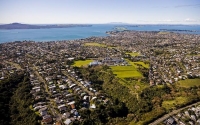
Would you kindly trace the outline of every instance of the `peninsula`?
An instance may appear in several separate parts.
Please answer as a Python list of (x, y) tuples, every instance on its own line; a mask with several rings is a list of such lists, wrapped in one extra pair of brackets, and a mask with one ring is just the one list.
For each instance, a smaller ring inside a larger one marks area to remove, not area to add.
[(0, 29), (40, 29), (55, 28), (62, 28), (77, 27), (89, 27), (93, 25), (79, 24), (54, 24), (38, 25), (25, 24), (17, 23), (10, 23), (12, 24), (8, 24), (0, 25)]

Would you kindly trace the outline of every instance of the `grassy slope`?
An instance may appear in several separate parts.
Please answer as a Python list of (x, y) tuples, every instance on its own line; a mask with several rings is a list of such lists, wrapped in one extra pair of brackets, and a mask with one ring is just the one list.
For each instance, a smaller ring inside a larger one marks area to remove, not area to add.
[(185, 79), (187, 80), (182, 80), (178, 82), (178, 83), (180, 87), (184, 87), (188, 88), (196, 85), (197, 86), (199, 86), (200, 84), (200, 79)]
[(179, 105), (184, 104), (188, 101), (187, 97), (176, 97), (175, 99), (171, 100), (163, 101), (162, 106), (163, 107), (168, 110), (173, 108), (174, 107), (176, 106), (174, 105)]
[(139, 64), (146, 68), (149, 68), (149, 64), (145, 64), (144, 62), (132, 62), (135, 64)]

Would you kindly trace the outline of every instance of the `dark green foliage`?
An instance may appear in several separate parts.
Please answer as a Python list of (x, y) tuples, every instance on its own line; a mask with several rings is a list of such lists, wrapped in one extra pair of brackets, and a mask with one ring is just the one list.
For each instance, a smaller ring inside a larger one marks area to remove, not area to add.
[(169, 87), (165, 85), (163, 88), (160, 88), (156, 87), (156, 86), (144, 89), (141, 94), (140, 93), (141, 98), (148, 100), (151, 100), (155, 97), (160, 97), (165, 94), (169, 94), (171, 90), (170, 89)]
[(23, 81), (23, 76), (24, 78), (23, 74), (19, 74), (18, 76), (17, 74), (13, 76), (8, 79), (7, 79), (3, 81), (1, 81), (0, 86), (0, 111), (1, 109), (0, 114), (0, 123), (3, 125), (8, 125), (11, 120), (10, 117), (9, 107), (9, 103), (13, 94), (13, 93), (17, 88), (18, 83)]
[(1, 82), (0, 85), (0, 92), (1, 90), (0, 97), (0, 101), (1, 99), (0, 106), (0, 114), (1, 116), (0, 121), (2, 125), (35, 125), (39, 123), (37, 123), (38, 117), (34, 112), (29, 108), (32, 103), (32, 98), (30, 92), (31, 87), (29, 81), (26, 77), (25, 78), (23, 72), (22, 74), (16, 75), (7, 80)]
[(29, 107), (32, 103), (32, 97), (30, 93), (31, 85), (26, 77), (25, 77), (24, 81), (20, 83), (19, 84), (17, 89), (12, 97), (10, 102), (11, 120), (11, 124), (16, 125), (25, 125), (29, 124), (30, 125), (35, 125), (39, 123), (37, 123), (38, 117)]
[(128, 112), (128, 110), (125, 106), (124, 103), (120, 103), (116, 104), (110, 105), (105, 106), (101, 104), (102, 105), (99, 105), (97, 109), (93, 110), (85, 109), (86, 110), (81, 110), (80, 113), (82, 117), (83, 119), (84, 117), (84, 120), (82, 124), (84, 125), (88, 124), (86, 125), (101, 124), (99, 123), (103, 124), (107, 123), (109, 119), (108, 118), (122, 117), (126, 117)]
[[(114, 76), (109, 67), (102, 66), (95, 66), (97, 67), (81, 68), (79, 69), (81, 74), (83, 75), (83, 78), (92, 81), (93, 84), (97, 84), (93, 86), (98, 86), (103, 89), (100, 91), (110, 97), (111, 101), (108, 105), (100, 105), (93, 111), (85, 111), (80, 113), (83, 118), (85, 118), (82, 123), (91, 125), (96, 124), (116, 124), (120, 123), (122, 124), (126, 124), (132, 121), (133, 122), (137, 123), (140, 121), (141, 124), (149, 124), (154, 120), (164, 115), (168, 111), (162, 107), (162, 102), (166, 100), (170, 100), (174, 98), (178, 97), (183, 93), (189, 95), (188, 102), (183, 105), (177, 105), (176, 108), (179, 108), (191, 103), (196, 102), (200, 99), (198, 93), (200, 89), (199, 87), (183, 88), (179, 87), (174, 84), (170, 85), (156, 86), (147, 87), (140, 92), (135, 94), (130, 92), (129, 88), (119, 83), (119, 79)], [(148, 73), (148, 69), (143, 68), (139, 69), (144, 73)], [(130, 119), (129, 114), (133, 114)]]

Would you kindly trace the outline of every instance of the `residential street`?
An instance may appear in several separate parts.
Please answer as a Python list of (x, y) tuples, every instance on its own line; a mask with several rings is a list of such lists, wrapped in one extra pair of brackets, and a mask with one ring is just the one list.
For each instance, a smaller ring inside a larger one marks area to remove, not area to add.
[(166, 119), (173, 115), (178, 113), (182, 110), (186, 109), (195, 105), (200, 104), (200, 102), (196, 102), (198, 103), (191, 104), (185, 107), (175, 110), (174, 110), (171, 112), (167, 114), (153, 122), (148, 125), (156, 125), (162, 122)]

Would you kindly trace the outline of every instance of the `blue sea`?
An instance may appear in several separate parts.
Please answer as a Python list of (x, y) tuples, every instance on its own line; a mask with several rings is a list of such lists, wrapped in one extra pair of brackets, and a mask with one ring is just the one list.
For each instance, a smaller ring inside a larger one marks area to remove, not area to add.
[(0, 30), (0, 43), (10, 42), (28, 40), (32, 40), (37, 42), (42, 41), (47, 41), (66, 40), (72, 40), (85, 38), (94, 36), (98, 37), (99, 36), (107, 36), (106, 31), (112, 31), (117, 25), (118, 27), (122, 26), (128, 29), (128, 30), (143, 31), (160, 31), (160, 29), (167, 29), (172, 30), (170, 29), (183, 30), (187, 30), (196, 31), (194, 32), (186, 32), (182, 31), (178, 33), (200, 34), (200, 25), (139, 25), (136, 27), (130, 27), (129, 25), (101, 24), (96, 24), (89, 27), (79, 27), (61, 28), (41, 29), (20, 29), (4, 30)]

